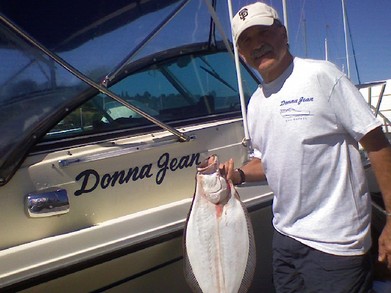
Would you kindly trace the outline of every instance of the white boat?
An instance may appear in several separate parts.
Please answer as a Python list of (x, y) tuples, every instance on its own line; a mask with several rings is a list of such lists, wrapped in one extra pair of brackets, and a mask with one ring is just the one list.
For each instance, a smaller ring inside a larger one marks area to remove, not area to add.
[[(225, 1), (182, 1), (168, 0), (114, 1), (51, 1), (44, 4), (11, 0), (0, 4), (0, 55), (2, 61), (0, 95), (0, 128), (2, 135), (0, 146), (0, 292), (189, 292), (182, 271), (182, 231), (194, 191), (195, 165), (214, 152), (224, 161), (232, 157), (237, 164), (248, 160), (248, 148), (243, 145), (244, 129), (234, 63), (230, 42), (229, 20)], [(273, 195), (265, 182), (257, 185), (245, 184), (237, 189), (248, 208), (253, 222), (257, 246), (257, 268), (251, 292), (272, 292), (271, 267), (271, 205)], [(245, 101), (259, 83), (255, 75), (242, 63), (241, 68)]]
[[(241, 100), (237, 83), (230, 34), (227, 2), (203, 0), (75, 1), (52, 1), (42, 4), (31, 1), (5, 0), (0, 4), (0, 56), (2, 60), (0, 94), (0, 222), (0, 292), (190, 292), (182, 272), (182, 236), (184, 224), (194, 191), (195, 166), (205, 157), (217, 153), (222, 161), (233, 158), (237, 164), (248, 160), (248, 149), (241, 109), (259, 82), (251, 70), (241, 63), (243, 95)], [(264, 181), (258, 184), (243, 184), (238, 190), (251, 215), (257, 248), (257, 268), (250, 292), (273, 292), (271, 269), (272, 205), (273, 194)]]

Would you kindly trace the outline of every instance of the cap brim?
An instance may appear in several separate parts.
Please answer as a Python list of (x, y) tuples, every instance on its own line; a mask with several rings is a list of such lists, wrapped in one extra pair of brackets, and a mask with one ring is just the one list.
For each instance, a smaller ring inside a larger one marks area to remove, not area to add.
[(274, 22), (274, 18), (265, 17), (261, 19), (259, 18), (255, 18), (246, 22), (247, 23), (243, 24), (237, 32), (235, 36), (235, 42), (237, 43), (238, 40), (241, 34), (247, 29), (253, 26), (271, 26)]

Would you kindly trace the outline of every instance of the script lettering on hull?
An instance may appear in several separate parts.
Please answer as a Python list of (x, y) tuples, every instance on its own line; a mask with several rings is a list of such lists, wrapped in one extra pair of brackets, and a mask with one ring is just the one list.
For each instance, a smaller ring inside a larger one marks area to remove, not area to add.
[(87, 169), (81, 172), (75, 177), (75, 181), (80, 183), (80, 189), (76, 190), (74, 194), (76, 196), (90, 193), (99, 188), (103, 189), (112, 188), (118, 185), (126, 184), (137, 181), (148, 179), (155, 176), (155, 183), (158, 185), (162, 184), (168, 172), (174, 172), (200, 164), (200, 153), (197, 153), (183, 156), (179, 158), (171, 158), (170, 153), (163, 153), (157, 161), (156, 165), (158, 169), (156, 176), (153, 172), (154, 163), (146, 164), (142, 166), (130, 167), (129, 169), (125, 170), (114, 171), (113, 173), (107, 173), (101, 174), (93, 169)]

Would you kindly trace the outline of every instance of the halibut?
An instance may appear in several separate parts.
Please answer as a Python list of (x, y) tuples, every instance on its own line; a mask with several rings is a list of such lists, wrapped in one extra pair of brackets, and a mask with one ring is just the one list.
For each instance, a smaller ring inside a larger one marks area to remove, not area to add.
[(197, 166), (196, 183), (196, 189), (186, 223), (184, 234), (184, 268), (186, 280), (194, 292), (213, 293), (229, 293), (246, 292), (251, 284), (255, 269), (256, 257), (254, 238), (251, 222), (246, 209), (241, 201), (237, 192), (231, 181), (226, 180), (225, 175), (220, 174), (218, 157), (213, 155)]

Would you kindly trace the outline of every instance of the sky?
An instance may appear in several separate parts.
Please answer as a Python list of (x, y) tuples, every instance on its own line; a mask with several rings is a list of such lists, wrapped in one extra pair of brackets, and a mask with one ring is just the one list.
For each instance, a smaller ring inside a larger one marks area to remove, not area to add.
[[(348, 50), (351, 80), (356, 84), (382, 80), (391, 79), (391, 0), (345, 0), (347, 19), (349, 26), (348, 35)], [(342, 0), (286, 0), (287, 10), (289, 43), (291, 52), (296, 56), (317, 59), (325, 59), (325, 39), (327, 39), (328, 55), (328, 60), (334, 63), (348, 75), (342, 7)], [(283, 15), (282, 0), (264, 0), (263, 2), (273, 6), (277, 11), (282, 21), (284, 19)], [(254, 2), (256, 0), (232, 0), (234, 13), (243, 6)]]

